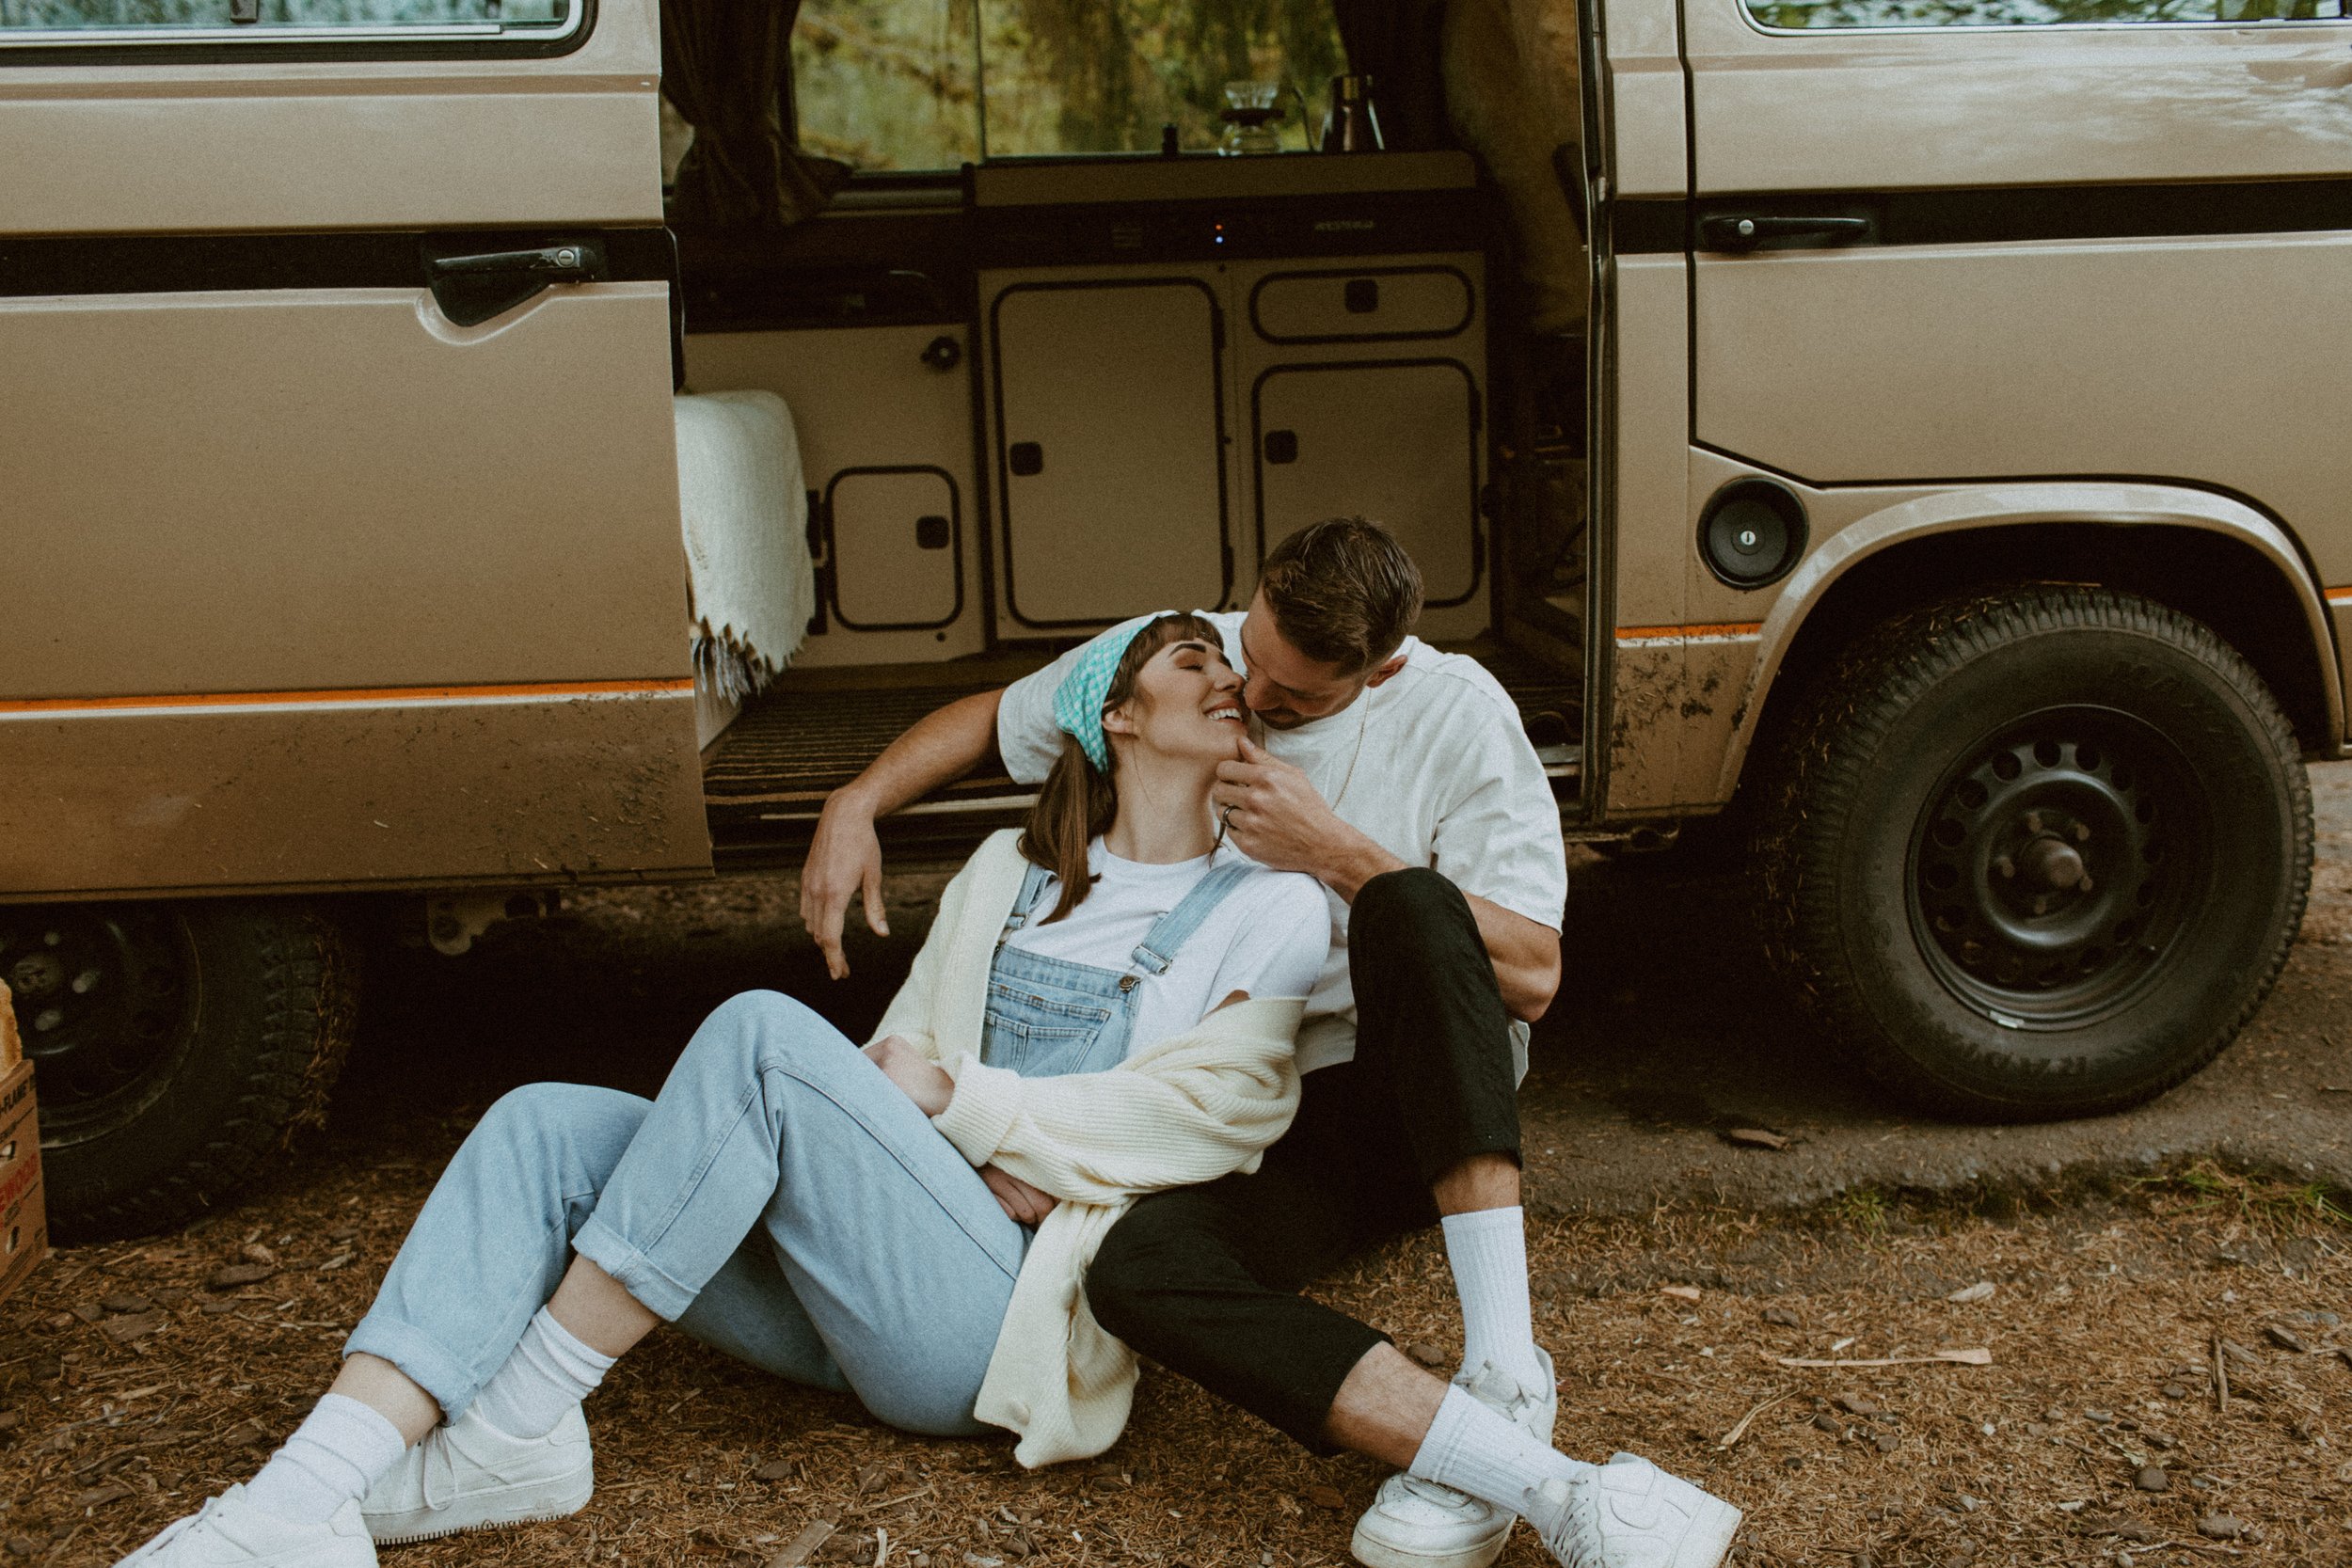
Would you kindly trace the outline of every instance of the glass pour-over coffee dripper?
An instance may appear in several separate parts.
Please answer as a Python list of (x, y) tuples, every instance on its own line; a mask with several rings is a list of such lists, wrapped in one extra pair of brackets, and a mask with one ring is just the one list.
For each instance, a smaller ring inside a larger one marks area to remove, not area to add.
[(1274, 153), (1282, 150), (1277, 126), (1283, 112), (1279, 105), (1279, 83), (1235, 81), (1225, 84), (1224, 94), (1228, 106), (1221, 112), (1225, 129), (1218, 147), (1219, 153), (1230, 155)]

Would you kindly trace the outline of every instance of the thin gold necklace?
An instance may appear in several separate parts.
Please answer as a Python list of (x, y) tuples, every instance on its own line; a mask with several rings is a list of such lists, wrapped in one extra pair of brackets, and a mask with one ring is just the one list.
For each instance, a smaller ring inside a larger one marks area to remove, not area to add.
[(1369, 721), (1370, 690), (1360, 692), (1358, 702), (1363, 705), (1359, 717), (1359, 734), (1348, 767), (1338, 794), (1332, 799), (1331, 809), (1336, 813), (1349, 787), (1363, 747)]

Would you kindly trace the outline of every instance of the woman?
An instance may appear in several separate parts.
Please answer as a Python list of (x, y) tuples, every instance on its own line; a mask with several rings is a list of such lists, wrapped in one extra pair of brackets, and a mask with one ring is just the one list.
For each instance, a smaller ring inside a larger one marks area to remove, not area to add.
[(1101, 1234), (1137, 1193), (1251, 1168), (1297, 1106), (1291, 1040), (1329, 941), (1327, 904), (1311, 879), (1268, 871), (1218, 846), (1207, 801), (1217, 763), (1236, 755), (1246, 719), (1215, 627), (1191, 616), (1164, 616), (1085, 660), (1057, 692), (1065, 748), (1025, 830), (993, 836), (947, 887), (933, 928), (873, 1043), (860, 1049), (800, 1004), (766, 991), (736, 996), (705, 1021), (653, 1102), (610, 1090), (543, 1083), (509, 1093), (475, 1127), (427, 1200), (327, 1395), (263, 1469), (122, 1560), (159, 1568), (246, 1563), (327, 1568), (373, 1562), (373, 1544), (569, 1514), (589, 1498), (593, 1465), (580, 1402), (618, 1357), (659, 1321), (793, 1382), (854, 1392), (882, 1419), (920, 1433), (1016, 1431), (1026, 1465), (1100, 1453), (1125, 1423), (1135, 1360), (1088, 1315), (1078, 1283)]

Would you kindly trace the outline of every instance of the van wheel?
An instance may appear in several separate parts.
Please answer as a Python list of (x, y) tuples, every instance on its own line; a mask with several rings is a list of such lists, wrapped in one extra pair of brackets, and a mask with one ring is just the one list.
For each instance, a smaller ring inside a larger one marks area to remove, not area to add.
[(352, 1037), (357, 990), (349, 947), (339, 927), (314, 906), (280, 900), (0, 908), (0, 974), (11, 987), (19, 1027), (36, 1069), (48, 1212), (59, 1240), (86, 1241), (173, 1227), (231, 1196), (300, 1124), (319, 1122)]
[(2036, 584), (1933, 605), (1880, 626), (1810, 686), (1764, 775), (1755, 863), (1768, 953), (1821, 1021), (1882, 1082), (1932, 1111), (1971, 1118), (2040, 1119), (2109, 1112), (2151, 1098), (2199, 1069), (2227, 1044), (2269, 991), (2302, 918), (2313, 857), (2310, 790), (2294, 735), (2253, 668), (2201, 624), (2141, 596), (2096, 589)]

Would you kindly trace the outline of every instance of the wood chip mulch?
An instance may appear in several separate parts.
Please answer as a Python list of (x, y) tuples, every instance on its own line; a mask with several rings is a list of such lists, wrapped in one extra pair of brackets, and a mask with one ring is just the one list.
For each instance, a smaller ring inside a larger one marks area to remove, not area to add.
[[(1862, 1196), (1803, 1220), (1668, 1209), (1637, 1222), (1541, 1221), (1531, 1238), (1538, 1330), (1561, 1370), (1560, 1446), (1587, 1458), (1633, 1448), (1731, 1499), (1749, 1513), (1734, 1561), (1754, 1565), (2274, 1564), (2336, 1568), (2352, 1561), (2351, 1227), (2321, 1199), (2204, 1170), (2107, 1196), (1990, 1217)], [(1148, 1371), (1128, 1436), (1101, 1462), (1028, 1474), (1010, 1462), (1009, 1442), (919, 1440), (882, 1428), (850, 1399), (790, 1387), (663, 1331), (619, 1365), (588, 1411), (599, 1453), (596, 1497), (570, 1521), (385, 1550), (388, 1564), (664, 1564), (1027, 1568), (1030, 1563), (1262, 1568), (1345, 1563), (1349, 1528), (1382, 1477), (1368, 1461), (1316, 1458), (1177, 1378)], [(466, 1118), (430, 1117), (327, 1139), (254, 1199), (167, 1239), (63, 1250), (0, 1313), (0, 1565), (107, 1563), (262, 1461), (332, 1377), (340, 1351)], [(1433, 1233), (1371, 1256), (1322, 1293), (1389, 1329), (1412, 1354), (1450, 1370), (1460, 1342), (1443, 1249)], [(1531, 1531), (1517, 1531), (1504, 1568), (1549, 1561)], [(1937, 1352), (1979, 1349), (1989, 1365), (1937, 1359)]]

